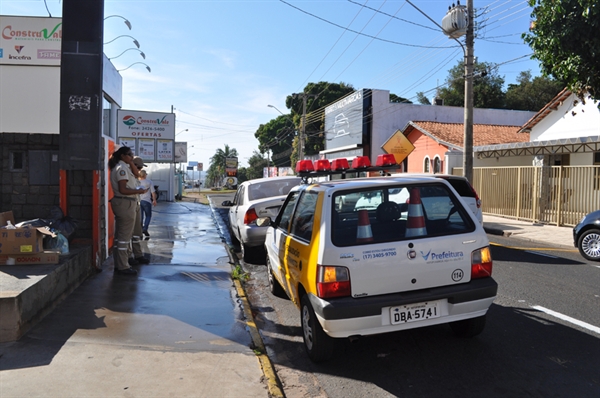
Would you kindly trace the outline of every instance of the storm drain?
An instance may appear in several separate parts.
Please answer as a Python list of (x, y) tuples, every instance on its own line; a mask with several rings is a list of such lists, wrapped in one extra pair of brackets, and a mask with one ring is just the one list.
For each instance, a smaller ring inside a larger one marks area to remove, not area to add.
[(182, 272), (182, 274), (190, 278), (199, 282), (210, 283), (219, 283), (217, 284), (225, 283), (229, 286), (231, 283), (231, 278), (229, 273), (223, 272)]

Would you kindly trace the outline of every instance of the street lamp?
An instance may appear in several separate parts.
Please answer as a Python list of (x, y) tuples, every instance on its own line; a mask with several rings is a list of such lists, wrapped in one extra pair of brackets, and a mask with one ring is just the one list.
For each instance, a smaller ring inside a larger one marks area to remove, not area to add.
[(182, 130), (180, 132), (176, 133), (176, 136), (182, 133), (183, 132), (185, 132), (189, 130), (190, 129), (186, 129)]
[(126, 52), (131, 50), (135, 50), (139, 52), (143, 59), (145, 59), (146, 58), (145, 53), (140, 50), (137, 48), (130, 48), (123, 51), (123, 52), (118, 55), (114, 57), (110, 57), (109, 60), (111, 60), (117, 58), (121, 56)]
[(133, 39), (134, 44), (139, 48), (140, 46), (139, 42), (133, 37), (129, 35), (119, 35), (110, 41), (103, 43), (104, 45), (109, 44), (113, 42), (119, 38), (124, 37), (128, 37), (132, 39)]
[(146, 64), (142, 62), (136, 62), (126, 67), (127, 68), (116, 70), (119, 72), (124, 71), (128, 69), (137, 64), (141, 64), (145, 65), (148, 72), (151, 72), (151, 68)]
[(106, 20), (110, 18), (115, 17), (121, 18), (123, 19), (125, 24), (128, 26), (129, 30), (133, 29), (131, 24), (130, 21), (123, 17), (119, 15), (111, 15), (104, 18), (104, 20)]

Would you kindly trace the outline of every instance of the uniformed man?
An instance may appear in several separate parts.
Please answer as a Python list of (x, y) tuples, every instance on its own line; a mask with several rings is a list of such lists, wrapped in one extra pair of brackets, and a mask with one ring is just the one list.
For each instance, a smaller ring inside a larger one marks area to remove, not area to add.
[[(127, 275), (137, 275), (137, 271), (130, 266), (128, 259), (128, 254), (130, 243), (134, 234), (137, 219), (139, 224), (140, 211), (139, 206), (139, 194), (145, 191), (138, 189), (137, 168), (133, 161), (134, 157), (130, 147), (123, 146), (113, 153), (109, 161), (109, 167), (111, 171), (110, 178), (112, 188), (114, 196), (110, 201), (113, 212), (115, 216), (115, 231), (113, 252), (114, 264), (114, 272), (118, 274)], [(138, 247), (134, 244), (134, 254), (143, 258), (138, 239)], [(141, 231), (141, 224), (139, 228)]]

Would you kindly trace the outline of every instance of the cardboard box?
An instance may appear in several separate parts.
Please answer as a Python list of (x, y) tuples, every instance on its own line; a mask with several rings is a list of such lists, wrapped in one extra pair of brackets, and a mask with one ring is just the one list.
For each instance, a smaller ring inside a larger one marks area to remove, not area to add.
[(29, 254), (43, 252), (43, 238), (45, 235), (56, 236), (46, 228), (41, 227), (37, 228), (33, 227), (27, 227), (12, 229), (1, 228), (6, 225), (6, 220), (14, 221), (12, 211), (8, 212), (0, 213), (0, 255), (21, 254)]
[(45, 251), (43, 252), (30, 254), (10, 255), (4, 255), (0, 254), (0, 265), (16, 265), (39, 264), (57, 264), (59, 261), (59, 257), (60, 253), (52, 251)]

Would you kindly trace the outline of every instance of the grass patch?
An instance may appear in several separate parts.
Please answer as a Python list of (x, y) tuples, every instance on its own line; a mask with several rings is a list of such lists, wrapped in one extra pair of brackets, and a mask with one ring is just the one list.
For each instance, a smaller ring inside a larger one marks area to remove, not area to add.
[(247, 281), (249, 278), (249, 274), (245, 272), (239, 264), (237, 264), (232, 271), (232, 279), (238, 280), (241, 282)]

